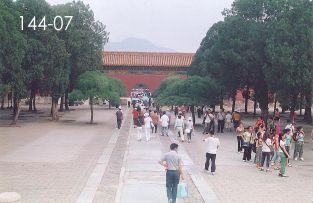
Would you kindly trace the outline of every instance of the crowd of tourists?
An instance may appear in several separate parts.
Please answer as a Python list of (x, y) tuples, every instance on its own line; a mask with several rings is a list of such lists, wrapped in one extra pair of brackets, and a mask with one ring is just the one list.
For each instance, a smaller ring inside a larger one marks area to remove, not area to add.
[[(257, 169), (268, 172), (272, 169), (279, 170), (278, 176), (282, 177), (286, 177), (286, 167), (292, 167), (292, 160), (297, 161), (304, 161), (303, 152), (305, 134), (302, 126), (296, 126), (294, 120), (287, 120), (287, 125), (282, 127), (280, 114), (277, 108), (275, 114), (269, 117), (266, 122), (261, 116), (256, 119), (254, 125), (246, 125), (242, 121), (240, 111), (236, 110), (232, 113), (223, 111), (225, 109), (220, 109), (217, 113), (213, 110), (207, 107), (197, 107), (195, 110), (202, 122), (204, 127), (202, 132), (205, 136), (203, 141), (207, 143), (206, 154), (205, 153), (206, 160), (204, 166), (204, 170), (210, 172), (214, 176), (216, 169), (216, 157), (220, 142), (214, 133), (224, 133), (225, 130), (229, 132), (234, 132), (236, 136), (238, 154), (242, 154), (242, 161), (254, 163)], [(142, 142), (143, 136), (147, 142), (151, 140), (151, 135), (159, 133), (162, 136), (169, 136), (169, 128), (171, 123), (174, 130), (174, 135), (182, 142), (186, 141), (190, 143), (195, 132), (194, 125), (194, 121), (192, 117), (184, 118), (191, 109), (185, 106), (181, 107), (173, 106), (174, 116), (174, 121), (171, 122), (171, 113), (168, 109), (164, 110), (162, 107), (150, 108), (139, 102), (134, 107), (132, 112), (133, 120), (133, 125), (137, 132), (137, 140)], [(159, 163), (166, 168), (167, 174), (167, 189), (168, 199), (172, 202), (176, 201), (177, 184), (179, 183), (180, 176), (183, 176), (181, 170), (181, 158), (177, 155), (178, 143), (172, 143), (170, 152), (164, 155)], [(118, 129), (120, 128), (123, 114), (120, 107), (116, 113)]]
[[(259, 170), (269, 172), (272, 166), (274, 170), (279, 170), (279, 177), (285, 177), (286, 166), (291, 167), (291, 160), (300, 161), (304, 161), (303, 154), (303, 150), (305, 133), (302, 126), (295, 126), (295, 123), (288, 120), (286, 126), (281, 126), (280, 116), (277, 110), (274, 117), (270, 117), (266, 124), (262, 117), (259, 117), (256, 121), (254, 126), (244, 126), (244, 122), (239, 122), (239, 126), (235, 128), (237, 139), (237, 144), (238, 152), (243, 153), (242, 160), (246, 162), (252, 161), (252, 151), (255, 154), (253, 162)], [(293, 148), (293, 154), (291, 153)]]

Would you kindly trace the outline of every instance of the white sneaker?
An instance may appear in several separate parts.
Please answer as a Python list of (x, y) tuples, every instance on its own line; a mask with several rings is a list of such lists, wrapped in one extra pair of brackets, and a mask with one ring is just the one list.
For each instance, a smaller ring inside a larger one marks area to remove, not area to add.
[(297, 157), (293, 160), (298, 160), (298, 157)]
[(274, 166), (275, 163), (273, 162), (271, 162), (271, 166)]
[(304, 161), (304, 158), (301, 157), (300, 160), (303, 161)]
[(215, 175), (215, 172), (211, 172), (212, 175)]

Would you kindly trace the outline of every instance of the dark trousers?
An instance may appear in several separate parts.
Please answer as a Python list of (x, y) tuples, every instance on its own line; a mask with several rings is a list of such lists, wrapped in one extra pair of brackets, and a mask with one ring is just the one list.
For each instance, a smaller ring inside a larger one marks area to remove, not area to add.
[(208, 132), (213, 131), (214, 133), (215, 128), (214, 121), (211, 121), (209, 124), (208, 128)]
[(157, 133), (157, 124), (154, 124), (154, 128), (150, 128), (152, 129), (152, 133)]
[(262, 158), (261, 165), (263, 168), (265, 160), (266, 158), (266, 167), (269, 168), (270, 158), (270, 156), (271, 152), (263, 152), (262, 150)]
[(243, 160), (245, 160), (250, 161), (251, 159), (251, 146), (244, 146), (243, 149), (244, 149)]
[(205, 170), (208, 170), (210, 163), (210, 159), (211, 161), (211, 172), (215, 172), (216, 168), (215, 162), (216, 158), (216, 154), (214, 154), (206, 153), (206, 159), (205, 166)]
[(120, 129), (121, 128), (122, 120), (121, 119), (117, 119), (117, 128)]
[(241, 136), (237, 136), (238, 152), (241, 152), (242, 150), (242, 143), (243, 141)]
[(239, 125), (240, 121), (235, 121), (234, 119), (233, 123), (235, 131), (236, 129)]
[(177, 170), (167, 170), (166, 175), (166, 180), (167, 196), (168, 200), (172, 199), (172, 203), (176, 203), (177, 190), (177, 186), (179, 183), (180, 176), (180, 172)]
[(218, 120), (218, 132), (219, 132), (223, 133), (225, 122), (224, 120)]

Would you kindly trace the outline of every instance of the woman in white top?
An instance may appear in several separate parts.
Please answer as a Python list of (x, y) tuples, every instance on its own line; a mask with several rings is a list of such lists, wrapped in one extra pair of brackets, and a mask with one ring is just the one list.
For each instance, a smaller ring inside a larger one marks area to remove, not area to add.
[(177, 115), (179, 116), (176, 118), (175, 126), (174, 127), (177, 131), (181, 138), (182, 142), (184, 142), (184, 133), (183, 135), (184, 122), (183, 117), (181, 115)]
[(188, 140), (189, 144), (191, 140), (191, 136), (194, 131), (194, 129), (193, 122), (191, 117), (189, 117), (187, 122), (186, 123), (186, 127), (185, 131), (187, 135)]
[(151, 137), (151, 127), (153, 126), (152, 119), (149, 115), (149, 113), (145, 113), (144, 116), (145, 117), (144, 120), (144, 130), (146, 138), (146, 141), (150, 141)]
[(261, 166), (260, 170), (263, 171), (264, 171), (264, 163), (266, 158), (266, 169), (267, 167), (266, 171), (268, 172), (269, 171), (269, 167), (271, 151), (273, 151), (272, 148), (273, 150), (272, 140), (271, 142), (270, 136), (268, 132), (265, 132), (263, 136), (262, 149), (262, 157)]

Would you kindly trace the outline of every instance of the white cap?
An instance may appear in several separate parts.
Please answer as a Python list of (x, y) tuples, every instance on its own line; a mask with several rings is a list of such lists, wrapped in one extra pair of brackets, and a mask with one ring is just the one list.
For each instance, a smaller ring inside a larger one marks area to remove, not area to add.
[(190, 117), (189, 116), (188, 121), (191, 121), (193, 119)]

